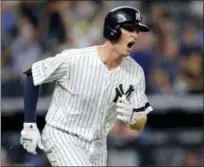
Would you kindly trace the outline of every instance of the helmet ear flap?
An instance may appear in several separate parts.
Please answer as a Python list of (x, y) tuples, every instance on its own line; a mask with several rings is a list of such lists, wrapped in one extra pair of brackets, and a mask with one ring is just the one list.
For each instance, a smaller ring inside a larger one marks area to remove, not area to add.
[(106, 27), (109, 29), (109, 33), (108, 37), (109, 35), (108, 39), (111, 41), (115, 41), (119, 39), (121, 35), (121, 31), (119, 27), (120, 26), (116, 26), (115, 28)]

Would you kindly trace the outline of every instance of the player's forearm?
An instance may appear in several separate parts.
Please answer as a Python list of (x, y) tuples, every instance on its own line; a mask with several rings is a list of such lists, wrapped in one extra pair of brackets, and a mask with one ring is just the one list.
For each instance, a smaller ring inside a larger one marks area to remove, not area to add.
[(39, 88), (39, 86), (34, 86), (33, 82), (33, 78), (32, 75), (28, 75), (26, 78), (24, 86), (24, 122), (36, 122), (36, 110), (38, 98)]

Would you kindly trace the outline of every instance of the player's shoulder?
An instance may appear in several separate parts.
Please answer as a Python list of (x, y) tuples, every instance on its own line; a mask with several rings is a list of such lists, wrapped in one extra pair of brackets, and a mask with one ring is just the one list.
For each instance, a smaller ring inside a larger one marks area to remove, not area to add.
[(133, 68), (141, 73), (143, 73), (143, 68), (131, 57), (129, 56), (125, 58), (126, 63), (127, 63), (133, 66)]

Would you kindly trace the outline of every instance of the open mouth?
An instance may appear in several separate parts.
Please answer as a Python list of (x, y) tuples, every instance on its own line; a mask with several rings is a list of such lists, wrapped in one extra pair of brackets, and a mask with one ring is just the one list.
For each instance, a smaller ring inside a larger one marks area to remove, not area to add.
[(129, 48), (131, 48), (134, 44), (136, 42), (132, 41), (128, 43), (127, 46)]

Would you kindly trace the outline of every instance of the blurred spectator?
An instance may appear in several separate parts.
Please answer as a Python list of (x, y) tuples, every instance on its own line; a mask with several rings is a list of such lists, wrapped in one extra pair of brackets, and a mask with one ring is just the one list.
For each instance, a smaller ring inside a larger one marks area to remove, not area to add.
[(43, 4), (42, 2), (36, 1), (22, 1), (19, 7), (19, 10), (22, 17), (26, 17), (31, 24), (36, 28), (38, 28), (39, 24), (40, 24), (39, 21), (40, 15), (42, 10)]
[[(40, 16), (39, 35), (41, 42), (42, 40), (42, 45), (44, 46), (46, 50), (50, 50), (54, 45), (56, 49), (60, 44), (61, 44), (66, 42), (67, 38), (68, 31), (67, 29), (67, 25), (64, 21), (62, 17), (61, 12), (65, 7), (69, 7), (69, 2), (59, 1), (61, 2), (55, 1), (47, 1), (44, 6), (44, 10), (42, 12)], [(43, 41), (47, 41), (46, 43)]]
[(203, 58), (200, 51), (196, 51), (189, 54), (188, 60), (187, 58), (184, 65), (183, 63), (183, 65), (180, 72), (183, 77), (184, 82), (185, 81), (187, 89), (188, 89), (188, 93), (199, 93), (201, 94), (203, 90), (203, 70), (202, 72), (203, 67), (201, 66), (203, 66), (202, 61), (203, 63)]
[(169, 79), (170, 84), (173, 85), (175, 80), (177, 76), (177, 74), (179, 70), (179, 63), (178, 50), (178, 46), (176, 42), (177, 41), (169, 40), (168, 40), (167, 44), (166, 44), (164, 56), (161, 59), (159, 63), (158, 61), (158, 66), (167, 72)]
[(148, 15), (150, 17), (147, 17), (152, 33), (153, 32), (155, 40), (154, 49), (155, 54), (159, 56), (164, 54), (164, 51), (166, 39), (166, 35), (163, 28), (163, 24), (162, 23), (163, 19), (166, 15), (165, 11), (160, 7), (158, 6), (153, 6), (152, 9)]
[(19, 76), (23, 73), (22, 72), (31, 67), (32, 63), (33, 63), (41, 58), (42, 51), (36, 35), (36, 30), (34, 26), (30, 23), (28, 19), (23, 17), (20, 21), (20, 33), (18, 37), (14, 40), (11, 46), (11, 50), (13, 62), (13, 72), (15, 72), (17, 76)]
[(189, 25), (184, 31), (184, 35), (182, 41), (181, 39), (180, 48), (180, 55), (184, 57), (189, 56), (191, 53), (192, 52), (201, 50), (201, 46), (199, 46), (199, 42), (196, 40), (198, 39), (197, 36), (197, 30), (195, 26), (196, 25)]
[[(40, 59), (42, 53), (40, 45), (36, 37), (36, 33), (35, 28), (27, 19), (27, 18), (22, 17), (20, 21), (20, 25), (19, 29), (20, 33), (17, 38), (13, 41), (11, 45), (10, 52), (12, 60), (6, 63), (4, 67), (7, 68), (9, 67), (9, 73), (7, 73), (7, 77), (9, 77), (11, 81), (3, 81), (3, 86), (2, 84), (3, 91), (3, 95), (19, 96), (22, 95), (22, 83), (21, 79), (22, 75), (22, 72), (31, 67), (32, 63)], [(18, 87), (17, 91), (16, 87)]]
[(153, 76), (153, 84), (154, 86), (152, 88), (153, 93), (157, 94), (166, 95), (172, 95), (173, 93), (173, 89), (170, 83), (169, 76), (167, 72), (163, 69), (162, 68), (158, 68), (154, 71)]
[[(75, 23), (72, 30), (73, 30), (72, 38), (75, 38), (76, 42), (76, 47), (84, 47), (92, 45), (92, 43), (96, 40), (100, 39), (102, 30), (101, 23), (102, 18), (100, 17), (104, 15), (103, 10), (104, 12), (103, 5), (103, 4), (96, 3), (95, 1), (77, 1), (75, 4), (75, 10), (71, 12), (73, 13), (74, 11), (73, 18), (74, 20), (75, 18)], [(100, 21), (99, 25), (98, 23), (97, 20), (98, 21)]]
[(155, 58), (156, 56), (154, 52), (153, 51), (153, 45), (154, 41), (153, 39), (153, 35), (149, 33), (140, 33), (139, 37), (134, 47), (134, 48), (133, 52), (129, 55), (143, 68), (146, 80), (146, 85), (147, 93), (150, 93), (150, 89), (151, 81), (150, 81), (153, 67), (155, 62)]

